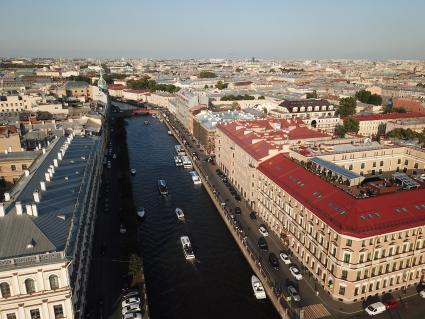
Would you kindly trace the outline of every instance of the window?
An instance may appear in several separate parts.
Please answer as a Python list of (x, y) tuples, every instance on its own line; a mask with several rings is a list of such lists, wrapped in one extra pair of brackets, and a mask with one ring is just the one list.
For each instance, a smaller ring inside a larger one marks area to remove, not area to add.
[(347, 280), (348, 273), (347, 270), (342, 270), (342, 272), (341, 279), (346, 280)]
[(29, 278), (27, 279), (26, 279), (24, 283), (25, 283), (26, 292), (29, 294), (34, 293), (36, 291), (35, 288), (35, 283), (33, 279)]
[(33, 319), (41, 319), (40, 312), (38, 309), (32, 309), (34, 310), (30, 310), (30, 318)]
[(51, 275), (49, 276), (49, 280), (50, 288), (53, 290), (58, 289), (59, 287), (59, 280), (57, 275)]
[(344, 286), (340, 286), (339, 290), (339, 294), (343, 296), (344, 294), (345, 296), (345, 291), (346, 287)]
[(361, 169), (364, 169), (365, 167), (365, 163), (361, 163)]
[(408, 160), (405, 160), (404, 163), (404, 165), (408, 165)]
[(6, 319), (17, 319), (16, 315), (14, 314), (16, 313), (10, 313), (6, 315)]
[(350, 261), (350, 254), (346, 253), (344, 255), (344, 261), (345, 263), (349, 263)]
[(11, 295), (10, 287), (8, 283), (4, 282), (0, 284), (0, 287), (1, 297), (6, 298), (10, 297)]
[(53, 307), (55, 319), (58, 318), (63, 318), (64, 314), (63, 312), (63, 308), (62, 305), (54, 305)]
[(351, 247), (352, 245), (352, 240), (351, 239), (347, 239), (346, 245)]
[(399, 158), (397, 162), (397, 164), (401, 164), (401, 159)]
[(12, 171), (16, 171), (16, 165), (11, 165), (11, 169)]
[(27, 169), (27, 165), (26, 164), (22, 164), (22, 170), (23, 170)]
[(380, 161), (380, 165), (381, 167), (385, 164), (384, 163), (383, 161)]
[(373, 167), (376, 167), (376, 162), (373, 162)]

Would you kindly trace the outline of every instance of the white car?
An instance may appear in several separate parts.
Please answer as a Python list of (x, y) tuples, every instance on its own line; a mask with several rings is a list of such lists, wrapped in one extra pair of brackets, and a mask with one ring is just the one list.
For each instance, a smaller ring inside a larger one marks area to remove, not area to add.
[(291, 262), (288, 255), (286, 253), (282, 252), (280, 253), (280, 257), (284, 263), (285, 264), (290, 264)]
[(126, 293), (126, 294), (122, 296), (122, 300), (127, 299), (133, 297), (139, 297), (140, 293), (139, 295), (139, 291), (135, 290), (133, 290)]
[(122, 308), (122, 315), (123, 315), (134, 312), (141, 312), (141, 308), (139, 304), (132, 304), (128, 306)]
[(122, 306), (123, 308), (133, 304), (140, 304), (141, 301), (139, 297), (129, 297), (131, 298), (124, 299), (122, 302)]
[(293, 275), (296, 280), (302, 280), (302, 275), (299, 270), (296, 266), (293, 266), (289, 267), (289, 270), (292, 275)]
[(386, 309), (385, 305), (381, 302), (377, 302), (370, 305), (365, 309), (366, 313), (370, 316), (372, 316), (383, 313)]
[(265, 237), (269, 235), (266, 227), (264, 226), (266, 225), (260, 225), (259, 227), (259, 231), (261, 234), (261, 235)]
[(130, 312), (132, 313), (128, 313), (124, 315), (123, 315), (122, 319), (142, 319), (142, 313), (140, 312)]
[(421, 290), (419, 293), (419, 295), (420, 297), (425, 298), (425, 290)]

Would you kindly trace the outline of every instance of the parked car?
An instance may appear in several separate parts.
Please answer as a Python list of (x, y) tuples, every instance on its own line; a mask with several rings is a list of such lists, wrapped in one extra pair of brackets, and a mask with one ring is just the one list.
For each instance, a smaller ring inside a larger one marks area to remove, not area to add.
[(290, 264), (291, 262), (289, 257), (287, 253), (285, 252), (281, 252), (280, 255), (280, 257), (284, 263), (285, 264)]
[(262, 236), (267, 237), (269, 235), (266, 227), (264, 224), (261, 224), (259, 227), (259, 232), (260, 232)]
[(272, 251), (269, 255), (269, 263), (272, 267), (273, 269), (278, 270), (279, 270), (279, 262), (277, 257)]
[(143, 315), (142, 312), (131, 312), (129, 313), (128, 313), (122, 316), (122, 319), (142, 319)]
[(139, 297), (140, 293), (139, 295), (139, 291), (135, 290), (130, 291), (126, 292), (127, 293), (123, 295), (122, 298), (123, 300), (126, 299), (133, 297)]
[(252, 211), (249, 216), (249, 217), (254, 220), (258, 217), (256, 217), (256, 212), (254, 211)]
[(372, 316), (385, 312), (386, 308), (384, 304), (381, 302), (377, 302), (368, 306), (365, 310), (368, 315)]
[(126, 233), (126, 229), (124, 225), (122, 223), (120, 226), (120, 232), (121, 234), (125, 234)]
[(264, 237), (260, 237), (258, 240), (258, 245), (260, 249), (264, 250), (268, 250), (268, 247), (266, 239)]
[(398, 307), (400, 303), (397, 299), (394, 298), (384, 302), (384, 304), (387, 310), (388, 309), (393, 309)]
[(123, 308), (133, 304), (140, 304), (141, 301), (139, 297), (129, 297), (131, 298), (124, 299), (121, 304)]
[(237, 213), (238, 215), (241, 214), (241, 208), (239, 207), (235, 207), (235, 211), (234, 209), (236, 215)]
[(291, 285), (292, 286), (288, 286), (287, 290), (289, 294), (292, 298), (293, 300), (297, 302), (301, 301), (301, 298), (299, 294), (298, 293), (298, 292), (295, 287)]
[(140, 312), (141, 310), (141, 308), (139, 304), (132, 304), (128, 306), (122, 308), (122, 315), (124, 315), (128, 313), (135, 312)]
[(302, 275), (299, 270), (296, 266), (292, 266), (290, 267), (289, 268), (290, 272), (294, 277), (297, 280), (302, 280)]
[(241, 201), (241, 199), (240, 195), (235, 195), (235, 199), (238, 201)]
[(419, 296), (425, 299), (425, 290), (421, 290), (419, 293)]

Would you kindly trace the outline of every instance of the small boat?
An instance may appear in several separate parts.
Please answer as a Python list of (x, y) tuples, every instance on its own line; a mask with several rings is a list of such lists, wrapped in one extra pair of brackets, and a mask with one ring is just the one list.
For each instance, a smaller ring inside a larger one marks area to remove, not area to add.
[(136, 169), (132, 168), (130, 171), (132, 176), (135, 176), (136, 174)]
[(165, 180), (158, 180), (158, 189), (161, 195), (168, 195), (168, 188), (167, 188)]
[(168, 135), (170, 135), (171, 137), (172, 133), (171, 130), (168, 130)]
[(184, 168), (193, 168), (192, 162), (190, 160), (188, 156), (181, 156), (181, 158), (183, 165)]
[(176, 208), (175, 211), (176, 214), (178, 219), (180, 220), (184, 220), (184, 214), (182, 209), (178, 208)]
[(174, 156), (175, 165), (178, 167), (183, 166), (183, 164), (181, 160), (180, 156)]
[(140, 218), (144, 218), (145, 214), (145, 210), (144, 207), (138, 207), (137, 212), (138, 217)]
[(182, 146), (180, 145), (175, 145), (175, 148), (177, 155), (182, 156), (186, 155), (185, 154), (185, 152)]
[(149, 125), (149, 121), (145, 120), (144, 123), (144, 125)]
[(202, 184), (202, 182), (199, 176), (196, 171), (190, 171), (189, 173), (191, 176), (193, 183), (196, 185)]
[(191, 243), (188, 236), (183, 236), (180, 238), (185, 258), (188, 260), (195, 259), (195, 257), (194, 253), (192, 249)]
[(266, 298), (266, 294), (263, 285), (259, 279), (259, 278), (252, 274), (251, 281), (252, 286), (256, 299), (264, 299)]

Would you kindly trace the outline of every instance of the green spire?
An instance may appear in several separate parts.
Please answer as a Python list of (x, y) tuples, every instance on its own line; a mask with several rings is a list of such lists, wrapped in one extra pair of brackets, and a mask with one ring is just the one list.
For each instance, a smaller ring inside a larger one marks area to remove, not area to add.
[(104, 81), (103, 76), (104, 72), (103, 67), (100, 71), (100, 77), (98, 81), (98, 88), (102, 90), (102, 91), (106, 91), (107, 89), (107, 84), (105, 80)]

